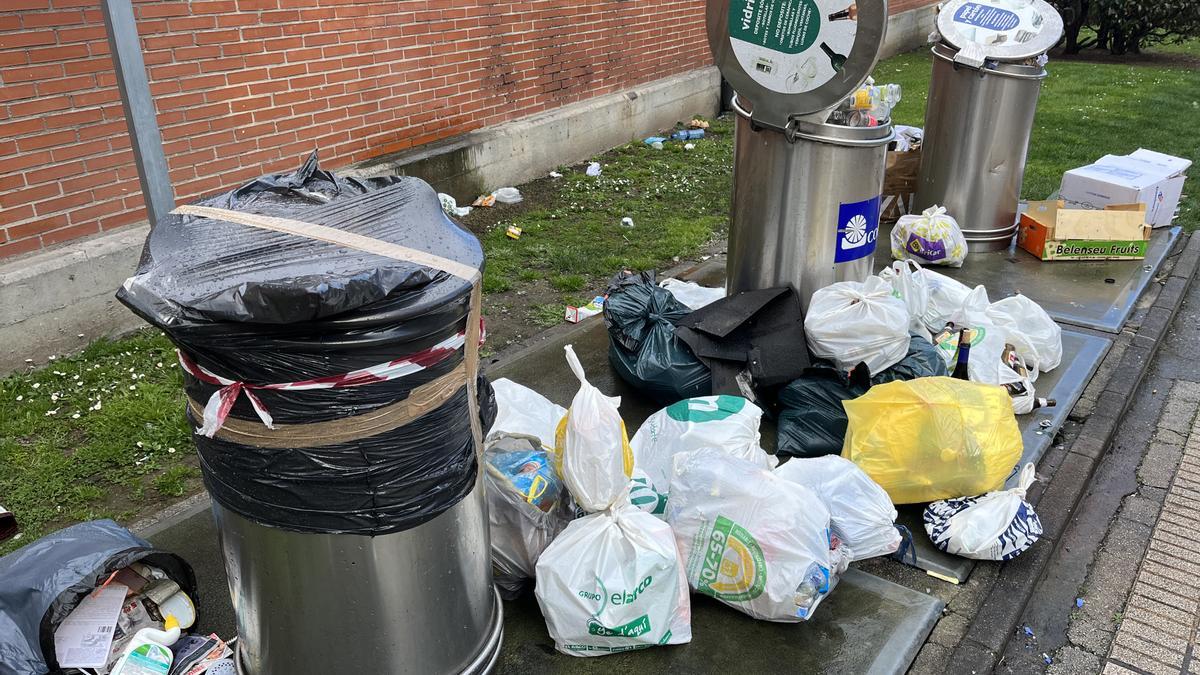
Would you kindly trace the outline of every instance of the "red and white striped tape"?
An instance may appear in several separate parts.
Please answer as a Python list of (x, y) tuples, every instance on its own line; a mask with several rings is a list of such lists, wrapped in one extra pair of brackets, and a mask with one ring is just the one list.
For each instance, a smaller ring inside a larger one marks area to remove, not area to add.
[[(267, 428), (274, 429), (273, 418), (254, 390), (299, 390), (343, 388), (388, 381), (414, 374), (437, 364), (453, 354), (466, 343), (466, 332), (461, 332), (426, 349), (388, 362), (338, 375), (293, 382), (266, 384), (252, 384), (223, 377), (202, 367), (181, 350), (176, 350), (183, 370), (205, 383), (222, 386), (208, 399), (203, 412), (203, 425), (196, 431), (210, 439), (223, 425), (238, 397), (244, 392), (260, 419)], [(485, 340), (481, 320), (480, 345)]]

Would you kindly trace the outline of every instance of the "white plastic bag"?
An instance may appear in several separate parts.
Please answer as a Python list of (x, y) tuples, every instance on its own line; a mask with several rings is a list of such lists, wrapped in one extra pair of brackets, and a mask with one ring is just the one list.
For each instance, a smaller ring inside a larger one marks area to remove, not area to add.
[(831, 455), (815, 458), (793, 458), (776, 469), (774, 474), (813, 490), (830, 510), (831, 530), (851, 550), (853, 561), (896, 553), (902, 542), (902, 536), (895, 525), (897, 513), (888, 494), (854, 463), (839, 456)]
[(518, 189), (514, 187), (502, 187), (493, 192), (492, 195), (497, 202), (505, 204), (514, 204), (523, 201), (523, 197)]
[(459, 217), (463, 217), (469, 214), (473, 208), (469, 206), (459, 207), (454, 197), (448, 194), (442, 193), (437, 193), (444, 211), (449, 214)]
[(953, 314), (960, 309), (964, 301), (971, 291), (969, 287), (949, 277), (923, 267), (917, 274), (924, 282), (928, 290), (928, 305), (922, 317), (925, 326), (931, 333), (935, 334), (943, 330)]
[(566, 357), (572, 371), (580, 381), (580, 387), (567, 412), (558, 425), (555, 442), (560, 474), (576, 502), (588, 513), (600, 511), (617, 502), (626, 489), (633, 470), (633, 454), (628, 442), (624, 423), (619, 414), (620, 397), (607, 397), (587, 381), (582, 367), (570, 344), (565, 349)]
[(597, 177), (601, 175), (602, 171), (602, 166), (597, 162), (590, 162), (587, 167), (585, 171), (586, 175), (593, 177)]
[(905, 304), (910, 316), (910, 330), (929, 339), (930, 331), (925, 327), (924, 316), (928, 310), (930, 292), (925, 276), (921, 275), (922, 267), (914, 260), (899, 260), (880, 271), (879, 277), (890, 283), (893, 290)]
[(667, 510), (668, 518), (683, 556), (688, 581), (692, 588), (759, 619), (793, 623), (809, 619), (849, 563), (850, 550), (844, 544), (832, 552), (828, 510), (813, 491), (782, 478), (753, 463), (726, 455), (712, 448), (676, 455)]
[[(746, 399), (738, 396), (720, 395), (685, 399), (652, 414), (636, 432), (631, 442), (635, 465), (633, 503), (653, 513), (665, 516), (662, 507), (668, 499), (673, 456), (707, 447), (716, 448), (729, 455), (750, 461), (766, 469), (772, 469), (778, 461), (761, 448), (759, 427), (763, 411)], [(640, 475), (649, 481), (648, 487), (660, 498), (654, 501), (637, 482)]]
[(550, 449), (554, 448), (556, 431), (559, 423), (566, 414), (566, 409), (553, 403), (537, 392), (506, 378), (502, 378), (491, 382), (494, 391), (497, 405), (496, 417), (488, 434), (488, 440), (502, 434), (528, 435), (537, 438), (541, 444)]
[(896, 296), (890, 284), (877, 276), (870, 276), (865, 283), (851, 282), (839, 282), (818, 290), (813, 294), (804, 323), (810, 349), (814, 355), (833, 361), (841, 371), (849, 371), (861, 362), (866, 364), (870, 374), (874, 375), (897, 363), (906, 356), (910, 341), (908, 331), (910, 320), (904, 301)]
[(1040, 520), (1025, 498), (1028, 489), (1036, 479), (1034, 464), (1030, 463), (1023, 466), (1017, 487), (1010, 490), (991, 492), (981, 496), (960, 498), (933, 502), (924, 511), (923, 518), (926, 531), (937, 548), (948, 553), (974, 559), (1001, 561), (1011, 560), (1032, 546), (1040, 537), (1043, 530)]
[(898, 260), (913, 259), (928, 265), (942, 265), (961, 268), (968, 251), (967, 242), (956, 220), (947, 214), (945, 207), (935, 206), (927, 209), (920, 215), (904, 215), (899, 218), (891, 233), (891, 251), (893, 258)]
[[(950, 320), (957, 328), (970, 328), (970, 348), (968, 364), (968, 376), (971, 381), (985, 384), (1004, 385), (1022, 383), (1024, 378), (1005, 364), (1004, 357), (1005, 346), (1010, 342), (1008, 331), (1003, 327), (993, 323), (987, 312), (989, 305), (986, 289), (981, 285), (970, 292), (957, 312), (951, 315)], [(957, 335), (951, 339), (935, 345), (952, 371), (955, 365), (958, 347)]]
[(675, 299), (692, 310), (696, 310), (725, 297), (726, 293), (725, 288), (705, 287), (692, 282), (686, 282), (673, 278), (666, 278), (658, 284), (669, 291)]
[(588, 382), (571, 345), (565, 348), (568, 362), (581, 385), (558, 429), (556, 443), (561, 463), (560, 473), (574, 498), (585, 510), (598, 512), (571, 522), (542, 553), (536, 565), (536, 596), (558, 651), (579, 656), (595, 656), (664, 644), (678, 644), (690, 641), (690, 604), (681, 561), (670, 528), (660, 520), (628, 503), (633, 457), (617, 407), (620, 399), (606, 397)]
[(1009, 333), (1022, 336), (1028, 347), (1021, 351), (1021, 345), (1015, 344), (1027, 365), (1039, 372), (1047, 372), (1057, 367), (1061, 362), (1063, 352), (1061, 327), (1054, 321), (1042, 307), (1026, 296), (1018, 294), (993, 302), (988, 308), (986, 314), (996, 324), (1005, 328)]
[(681, 644), (691, 641), (689, 594), (671, 528), (666, 523), (625, 503), (571, 522), (538, 559), (535, 594), (557, 650), (575, 656), (597, 656), (666, 644)]
[(535, 566), (542, 552), (574, 518), (574, 506), (554, 467), (553, 450), (547, 450), (536, 437), (502, 433), (489, 434), (484, 450), (484, 477), (488, 507), (491, 554), (494, 580), (508, 598), (517, 597), (535, 573)]

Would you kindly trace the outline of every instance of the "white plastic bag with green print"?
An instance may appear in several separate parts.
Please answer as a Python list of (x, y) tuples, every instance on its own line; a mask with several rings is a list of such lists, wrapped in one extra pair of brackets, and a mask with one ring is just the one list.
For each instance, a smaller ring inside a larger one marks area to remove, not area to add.
[(632, 502), (641, 509), (664, 518), (672, 467), (672, 458), (679, 453), (711, 447), (769, 469), (777, 465), (777, 460), (761, 448), (759, 429), (762, 411), (749, 400), (738, 396), (720, 395), (685, 399), (652, 414), (640, 427), (630, 443), (634, 458), (634, 470), (630, 496)]
[(932, 206), (919, 215), (905, 215), (900, 217), (891, 233), (891, 253), (895, 260), (915, 260), (923, 264), (961, 267), (968, 252), (968, 244), (958, 222), (948, 214), (943, 206)]
[(535, 595), (558, 651), (577, 656), (596, 656), (665, 644), (690, 642), (690, 603), (680, 557), (669, 525), (631, 505), (629, 497), (633, 459), (617, 407), (619, 399), (608, 398), (587, 382), (580, 362), (569, 345), (566, 349), (568, 361), (581, 386), (556, 433), (563, 480), (576, 500), (587, 510), (595, 513), (570, 522), (537, 559)]
[(680, 644), (690, 642), (690, 600), (679, 554), (671, 528), (661, 520), (626, 503), (573, 521), (542, 553), (537, 563), (535, 594), (557, 650), (575, 656), (597, 656), (667, 644)]
[(688, 582), (695, 591), (706, 594), (757, 619), (782, 622), (808, 621), (822, 600), (830, 593), (851, 560), (851, 551), (830, 537), (830, 512), (816, 493), (752, 463), (709, 448), (675, 456), (667, 518), (682, 554)]

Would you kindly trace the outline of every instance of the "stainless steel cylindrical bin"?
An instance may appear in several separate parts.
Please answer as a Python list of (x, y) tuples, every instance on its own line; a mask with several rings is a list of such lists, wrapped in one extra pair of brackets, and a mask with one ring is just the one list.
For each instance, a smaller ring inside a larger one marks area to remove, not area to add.
[[(214, 503), (213, 507), (229, 576), (229, 584), (237, 621), (241, 672), (280, 675), (375, 673), (485, 673), (495, 664), (502, 636), (501, 605), (491, 583), (490, 550), (486, 534), (488, 527), (483, 487), (479, 482), (469, 496), (431, 520), (406, 531), (376, 537), (295, 532), (258, 524)], [(346, 622), (348, 611), (356, 620)]]
[(880, 207), (887, 144), (895, 137), (891, 124), (874, 127), (851, 127), (795, 121), (788, 135), (769, 129), (755, 129), (749, 114), (735, 100), (736, 120), (734, 180), (727, 274), (730, 293), (790, 284), (797, 292), (805, 310), (814, 291), (837, 281), (863, 281), (872, 273), (874, 252), (877, 245)]
[(972, 253), (1007, 249), (1017, 228), (1017, 213), (1028, 148), (1042, 80), (1047, 76), (1043, 66), (990, 61), (983, 69), (972, 69), (953, 62), (956, 49), (941, 42), (933, 47), (934, 58), (925, 121), (925, 133), (915, 206), (916, 213), (935, 204), (945, 206), (962, 228)]

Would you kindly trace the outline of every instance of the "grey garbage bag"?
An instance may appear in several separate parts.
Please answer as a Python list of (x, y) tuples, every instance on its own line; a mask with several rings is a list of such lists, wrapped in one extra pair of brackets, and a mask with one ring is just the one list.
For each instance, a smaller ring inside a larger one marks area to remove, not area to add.
[(574, 504), (554, 465), (554, 454), (535, 437), (501, 432), (489, 438), (484, 451), (486, 470), (484, 477), (488, 502), (493, 578), (502, 596), (511, 601), (520, 595), (534, 578), (537, 561), (544, 550), (575, 516)]
[(73, 525), (46, 536), (0, 558), (0, 675), (40, 675), (59, 670), (54, 647), (54, 632), (81, 600), (113, 572), (138, 561), (161, 569), (195, 600), (196, 596), (196, 576), (190, 565), (179, 556), (159, 550), (110, 520), (98, 520)]
[(906, 381), (922, 377), (943, 376), (947, 374), (946, 365), (934, 346), (924, 337), (911, 335), (907, 354), (901, 361), (868, 379), (858, 368), (848, 376), (823, 361), (808, 369), (805, 374), (781, 390), (778, 398), (779, 406), (777, 452), (778, 456), (814, 457), (841, 453), (849, 419), (841, 402), (856, 398), (866, 393), (870, 386), (899, 380)]

